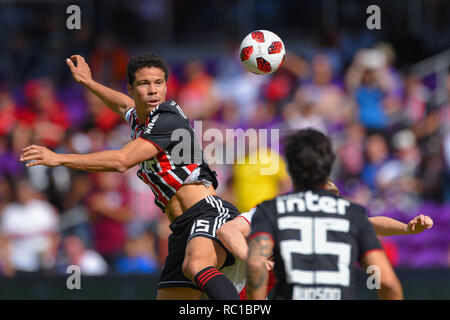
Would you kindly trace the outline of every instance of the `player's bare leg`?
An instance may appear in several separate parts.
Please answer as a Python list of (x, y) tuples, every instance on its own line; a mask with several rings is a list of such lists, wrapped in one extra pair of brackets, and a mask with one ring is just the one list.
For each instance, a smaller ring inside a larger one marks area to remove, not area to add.
[(208, 266), (213, 266), (217, 268), (221, 267), (225, 261), (226, 257), (226, 252), (217, 242), (205, 237), (195, 237), (189, 241), (187, 246), (184, 260), (183, 265), (183, 272), (191, 281), (195, 281), (194, 276), (200, 271), (204, 268)]
[(229, 279), (225, 277), (222, 273), (217, 270), (218, 268), (222, 267), (225, 262), (227, 255), (226, 251), (214, 240), (204, 237), (195, 237), (189, 241), (186, 250), (185, 257), (182, 268), (185, 276), (195, 283), (206, 292), (210, 299), (240, 299), (234, 286)]
[(194, 289), (185, 287), (171, 287), (167, 288), (164, 288), (158, 289), (157, 296), (157, 300), (200, 300), (202, 299), (202, 295), (203, 293), (199, 290)]
[[(183, 265), (183, 271), (189, 279), (195, 283), (194, 276), (187, 276), (189, 274), (184, 270), (184, 265), (193, 267), (192, 270), (196, 270), (204, 265), (211, 265), (213, 262), (215, 267), (217, 264), (217, 256), (215, 253), (215, 248), (211, 240), (203, 237), (197, 237), (188, 242), (186, 253)], [(158, 290), (157, 297), (158, 300), (201, 300), (203, 295), (202, 291), (196, 289), (185, 287), (171, 287), (167, 288), (162, 288)], [(223, 254), (222, 265), (225, 260), (226, 256), (225, 251), (216, 244), (218, 248), (222, 249)], [(212, 258), (205, 259), (203, 258), (211, 256), (211, 251), (213, 251)], [(201, 239), (208, 240), (207, 242), (197, 241)]]

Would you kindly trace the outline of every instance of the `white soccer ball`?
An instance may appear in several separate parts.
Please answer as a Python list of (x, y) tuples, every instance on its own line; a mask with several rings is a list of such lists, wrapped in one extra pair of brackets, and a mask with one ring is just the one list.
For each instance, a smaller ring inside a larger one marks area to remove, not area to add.
[(273, 32), (265, 30), (257, 30), (248, 34), (241, 43), (240, 50), (240, 59), (244, 67), (249, 71), (258, 74), (269, 74), (277, 71), (284, 61), (285, 55), (285, 49), (284, 44), (280, 38)]

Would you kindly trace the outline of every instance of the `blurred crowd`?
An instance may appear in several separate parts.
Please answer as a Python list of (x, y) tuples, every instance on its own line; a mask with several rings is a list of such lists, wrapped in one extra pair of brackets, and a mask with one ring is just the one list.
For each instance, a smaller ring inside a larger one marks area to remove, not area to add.
[[(292, 130), (308, 127), (317, 128), (332, 137), (337, 157), (332, 177), (345, 197), (367, 207), (371, 215), (385, 215), (407, 222), (419, 213), (430, 215), (436, 221), (433, 229), (418, 235), (382, 239), (394, 266), (420, 267), (450, 266), (450, 102), (436, 104), (431, 97), (435, 85), (412, 71), (396, 69), (396, 48), (385, 42), (374, 42), (364, 48), (324, 50), (317, 49), (307, 57), (289, 50), (282, 68), (270, 76), (261, 76), (250, 73), (242, 67), (236, 45), (214, 59), (170, 60), (171, 68), (166, 99), (175, 99), (191, 121), (201, 120), (203, 129), (278, 129), (281, 138)], [(0, 216), (0, 276), (12, 277), (24, 274), (64, 275), (68, 265), (78, 264), (85, 275), (126, 274), (158, 274), (167, 254), (168, 220), (153, 201), (153, 193), (136, 176), (137, 167), (124, 173), (87, 173), (60, 167), (50, 168), (39, 166), (27, 168), (17, 160), (22, 148), (30, 144), (44, 145), (61, 153), (86, 153), (119, 148), (129, 141), (129, 128), (96, 97), (70, 78), (70, 72), (63, 62), (69, 53), (84, 55), (91, 68), (94, 80), (126, 93), (125, 69), (132, 51), (114, 40), (110, 35), (101, 35), (93, 48), (89, 46), (85, 30), (76, 34), (76, 39), (62, 51), (57, 33), (48, 38), (51, 50), (40, 56), (29, 50), (31, 42), (22, 34), (17, 34), (8, 53), (4, 52), (0, 72)], [(282, 158), (276, 175), (259, 175), (260, 169), (268, 166), (266, 149), (246, 150), (245, 160), (257, 153), (257, 163), (211, 164), (218, 174), (220, 195), (233, 203), (243, 212), (261, 201), (290, 190), (291, 186)], [(450, 75), (446, 77), (447, 98), (450, 95)], [(1, 73), (12, 66), (18, 70), (12, 73)], [(353, 39), (353, 44), (365, 42), (360, 39)], [(282, 149), (269, 151), (282, 154)]]

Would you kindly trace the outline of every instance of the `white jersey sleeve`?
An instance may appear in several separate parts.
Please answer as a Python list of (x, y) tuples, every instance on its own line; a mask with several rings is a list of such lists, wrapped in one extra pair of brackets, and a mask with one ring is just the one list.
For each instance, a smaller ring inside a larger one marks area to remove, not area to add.
[(250, 211), (242, 213), (237, 217), (241, 217), (244, 218), (250, 225), (253, 218), (255, 211), (256, 211), (256, 207), (253, 207)]
[[(233, 283), (239, 293), (242, 291), (246, 284), (246, 263), (240, 259), (235, 256), (235, 262), (233, 265), (226, 267), (221, 270), (223, 274), (225, 274)], [(236, 218), (240, 217), (245, 219), (250, 225), (254, 214), (256, 210), (256, 206), (249, 211), (242, 213), (238, 216)]]
[(238, 292), (239, 293), (242, 291), (246, 284), (246, 278), (247, 266), (245, 262), (240, 259), (236, 257), (235, 258), (235, 262), (233, 265), (222, 268), (221, 271), (233, 284)]
[(128, 109), (125, 114), (125, 119), (129, 126), (130, 125), (131, 127), (132, 123), (132, 119), (133, 117), (132, 115), (135, 109), (133, 106), (132, 108)]

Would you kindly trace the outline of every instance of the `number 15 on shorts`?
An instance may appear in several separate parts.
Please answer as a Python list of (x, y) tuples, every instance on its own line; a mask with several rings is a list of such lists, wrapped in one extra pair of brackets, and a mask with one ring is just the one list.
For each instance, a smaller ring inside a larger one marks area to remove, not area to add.
[(204, 220), (200, 219), (196, 221), (193, 223), (190, 234), (191, 235), (195, 233), (209, 233), (210, 224), (208, 220)]

